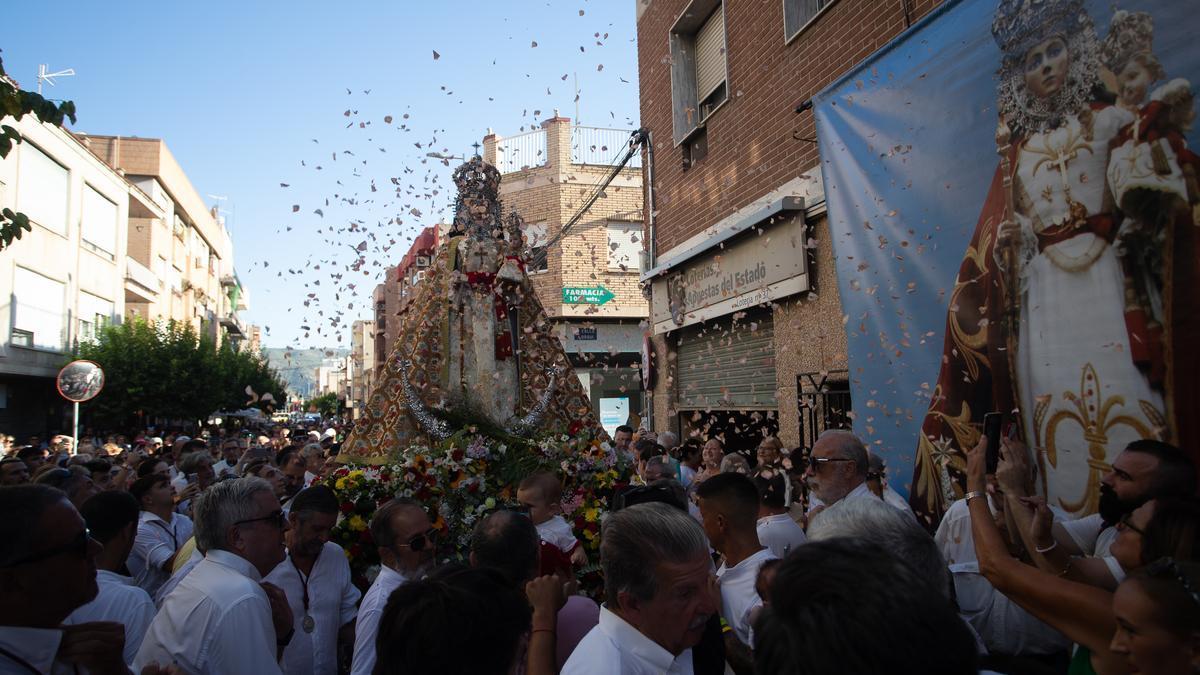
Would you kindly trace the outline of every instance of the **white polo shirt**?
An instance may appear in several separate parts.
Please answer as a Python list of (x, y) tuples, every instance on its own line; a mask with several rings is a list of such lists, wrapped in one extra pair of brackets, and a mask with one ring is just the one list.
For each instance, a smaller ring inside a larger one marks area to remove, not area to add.
[(692, 652), (690, 648), (675, 656), (602, 605), (600, 611), (599, 622), (576, 647), (562, 669), (561, 675), (693, 675)]
[(777, 557), (768, 549), (764, 548), (740, 562), (732, 568), (728, 568), (723, 564), (716, 572), (721, 593), (722, 605), (722, 615), (742, 643), (753, 647), (752, 627), (750, 621), (750, 614), (753, 609), (762, 605), (762, 600), (755, 589), (759, 569), (763, 563)]
[(381, 572), (364, 596), (358, 611), (351, 675), (370, 675), (374, 669), (376, 658), (375, 644), (378, 627), (382, 612), (392, 592), (408, 580), (404, 575), (386, 566), (381, 566)]
[(98, 595), (92, 601), (77, 608), (63, 621), (64, 626), (99, 621), (119, 622), (125, 626), (124, 663), (131, 664), (139, 649), (145, 634), (156, 612), (155, 605), (146, 591), (134, 584), (131, 578), (106, 570), (97, 570)]
[(233, 553), (222, 550), (210, 550), (206, 555), (166, 599), (152, 622), (135, 660), (133, 671), (139, 672), (152, 661), (161, 665), (174, 663), (186, 673), (220, 675), (236, 673), (253, 673), (257, 675), (277, 675), (282, 673), (276, 658), (276, 634), (273, 624), (269, 599), (260, 585), (261, 576), (249, 561)]
[(308, 608), (307, 614), (313, 618), (315, 626), (310, 634), (303, 629), (305, 585), (300, 572), (293, 563), (289, 554), (264, 580), (278, 586), (285, 592), (293, 614), (295, 632), (281, 659), (282, 670), (289, 674), (337, 675), (337, 642), (339, 628), (355, 619), (361, 593), (352, 583), (349, 565), (343, 549), (333, 542), (326, 542), (307, 579)]
[(142, 511), (139, 518), (139, 526), (131, 553), (126, 562), (136, 584), (153, 597), (159, 588), (170, 576), (170, 571), (164, 571), (163, 566), (175, 553), (193, 534), (193, 522), (186, 516), (176, 512), (169, 523), (153, 513)]

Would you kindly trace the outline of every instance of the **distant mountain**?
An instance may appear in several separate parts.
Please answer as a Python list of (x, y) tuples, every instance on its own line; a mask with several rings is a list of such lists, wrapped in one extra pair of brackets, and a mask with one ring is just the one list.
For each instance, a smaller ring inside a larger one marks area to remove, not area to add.
[(303, 397), (308, 395), (316, 386), (314, 369), (322, 365), (323, 359), (349, 356), (349, 349), (303, 349), (281, 348), (264, 348), (263, 353), (272, 367), (279, 372), (281, 378), (287, 385), (289, 392)]

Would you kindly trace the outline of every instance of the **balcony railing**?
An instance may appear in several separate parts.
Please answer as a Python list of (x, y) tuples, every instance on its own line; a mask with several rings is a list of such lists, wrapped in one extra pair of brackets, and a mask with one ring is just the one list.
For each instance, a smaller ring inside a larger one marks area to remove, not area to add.
[[(630, 130), (580, 126), (573, 126), (571, 132), (571, 160), (573, 164), (581, 164), (610, 165), (623, 156), (627, 149), (631, 134)], [(641, 154), (637, 152), (626, 166), (632, 168), (640, 168), (642, 164)]]
[(164, 283), (155, 273), (132, 258), (126, 258), (125, 278), (153, 293), (157, 293), (162, 290)]
[(528, 132), (510, 137), (500, 139), (497, 143), (497, 168), (501, 174), (505, 174), (546, 165), (548, 161), (547, 150), (547, 137), (545, 128)]

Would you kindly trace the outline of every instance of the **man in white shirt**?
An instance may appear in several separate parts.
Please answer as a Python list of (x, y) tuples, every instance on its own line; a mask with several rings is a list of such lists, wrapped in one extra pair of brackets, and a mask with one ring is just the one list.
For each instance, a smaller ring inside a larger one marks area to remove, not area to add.
[(707, 541), (700, 525), (686, 512), (663, 503), (643, 503), (609, 514), (602, 526), (601, 563), (605, 577), (606, 603), (602, 606), (598, 625), (583, 638), (563, 667), (561, 675), (692, 675), (693, 671), (692, 649), (702, 638), (708, 619), (720, 609)]
[(174, 500), (170, 484), (164, 476), (154, 474), (138, 479), (129, 490), (140, 503), (142, 510), (139, 521), (138, 532), (127, 565), (137, 585), (153, 596), (171, 574), (176, 553), (181, 545), (191, 537), (193, 532), (193, 523), (188, 517), (174, 511)]
[[(1113, 461), (1111, 470), (1101, 479), (1098, 513), (1082, 518), (1056, 522), (1053, 529), (1054, 545), (1062, 547), (1074, 556), (1065, 576), (1070, 579), (1103, 587), (1112, 590), (1125, 578), (1126, 572), (1108, 552), (1117, 535), (1116, 524), (1151, 499), (1192, 497), (1196, 490), (1196, 469), (1187, 455), (1175, 446), (1151, 438), (1131, 442)], [(1032, 472), (1027, 451), (1022, 444), (1004, 439), (1003, 454), (1006, 462), (1016, 462), (1019, 470), (1011, 472), (996, 470), (1000, 488), (1010, 501), (1032, 493)]]
[(222, 459), (211, 466), (217, 479), (228, 477), (237, 477), (236, 468), (242, 453), (241, 443), (237, 437), (230, 437), (223, 440), (221, 446)]
[(868, 451), (868, 460), (869, 466), (867, 480), (867, 484), (872, 493), (894, 508), (915, 515), (907, 501), (888, 484), (886, 474), (886, 464), (881, 456), (873, 452)]
[(120, 491), (106, 491), (93, 497), (83, 504), (81, 511), (91, 536), (104, 547), (96, 557), (98, 594), (93, 600), (74, 610), (63, 622), (65, 626), (100, 621), (109, 621), (123, 624), (125, 628), (123, 659), (125, 663), (132, 664), (148, 627), (155, 614), (155, 606), (147, 592), (134, 584), (132, 579), (120, 574), (135, 540), (139, 517), (139, 504), (129, 493)]
[(434, 530), (427, 514), (419, 504), (411, 500), (398, 498), (390, 501), (379, 508), (373, 516), (370, 525), (371, 536), (378, 547), (381, 561), (380, 573), (364, 596), (358, 612), (351, 675), (371, 675), (376, 661), (375, 643), (381, 615), (392, 592), (407, 581), (421, 578), (434, 563), (436, 544)]
[(343, 548), (328, 540), (339, 513), (339, 501), (329, 488), (319, 485), (301, 491), (294, 499), (288, 517), (290, 528), (286, 536), (287, 556), (265, 579), (282, 589), (287, 597), (297, 631), (283, 654), (281, 665), (284, 672), (293, 674), (336, 675), (338, 671), (338, 643), (353, 644), (354, 621), (361, 592), (352, 583), (349, 565)]
[(751, 666), (746, 649), (754, 646), (750, 614), (763, 604), (755, 585), (759, 569), (764, 562), (777, 557), (758, 540), (756, 524), (760, 501), (757, 488), (749, 477), (736, 473), (722, 473), (707, 480), (697, 488), (705, 532), (711, 544), (724, 558), (717, 574), (721, 594), (722, 616), (733, 631), (727, 635), (736, 636), (736, 642), (726, 637), (726, 655), (734, 669), (740, 671)]
[(868, 498), (877, 499), (870, 491), (866, 483), (869, 466), (867, 451), (862, 441), (849, 430), (827, 430), (820, 435), (811, 452), (805, 474), (810, 490), (810, 516), (815, 515), (816, 509), (828, 507), (844, 499), (848, 500)]
[(768, 471), (757, 473), (753, 480), (759, 494), (758, 520), (756, 528), (759, 542), (768, 549), (778, 558), (784, 558), (791, 550), (807, 541), (804, 531), (789, 514), (785, 504), (787, 477), (783, 471)]
[(613, 436), (613, 444), (614, 450), (619, 458), (629, 462), (636, 462), (636, 457), (631, 446), (633, 435), (633, 428), (627, 425), (621, 425), (617, 427)]
[(0, 540), (5, 543), (0, 549), (0, 675), (27, 675), (31, 673), (73, 673), (81, 666), (91, 672), (121, 672), (125, 667), (122, 657), (124, 627), (110, 622), (62, 626), (62, 622), (72, 611), (97, 597), (95, 557), (102, 547), (89, 536), (84, 522), (75, 508), (61, 491), (40, 483), (0, 487)]
[(135, 672), (148, 663), (176, 663), (185, 672), (217, 675), (231, 673), (279, 674), (278, 651), (285, 647), (293, 636), (292, 614), (281, 589), (261, 582), (264, 574), (270, 572), (284, 557), (284, 534), (289, 527), (269, 484), (255, 476), (216, 484), (196, 499), (197, 545), (206, 555), (165, 600), (150, 627), (135, 660)]

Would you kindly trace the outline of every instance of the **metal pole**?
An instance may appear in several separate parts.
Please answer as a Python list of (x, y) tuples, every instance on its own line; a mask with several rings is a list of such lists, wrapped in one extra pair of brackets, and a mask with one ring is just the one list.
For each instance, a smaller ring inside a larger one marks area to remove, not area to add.
[(74, 402), (73, 409), (74, 407), (73, 429), (72, 440), (73, 438), (72, 449), (72, 455), (77, 454), (79, 445), (78, 442), (78, 433), (79, 411), (79, 402)]

